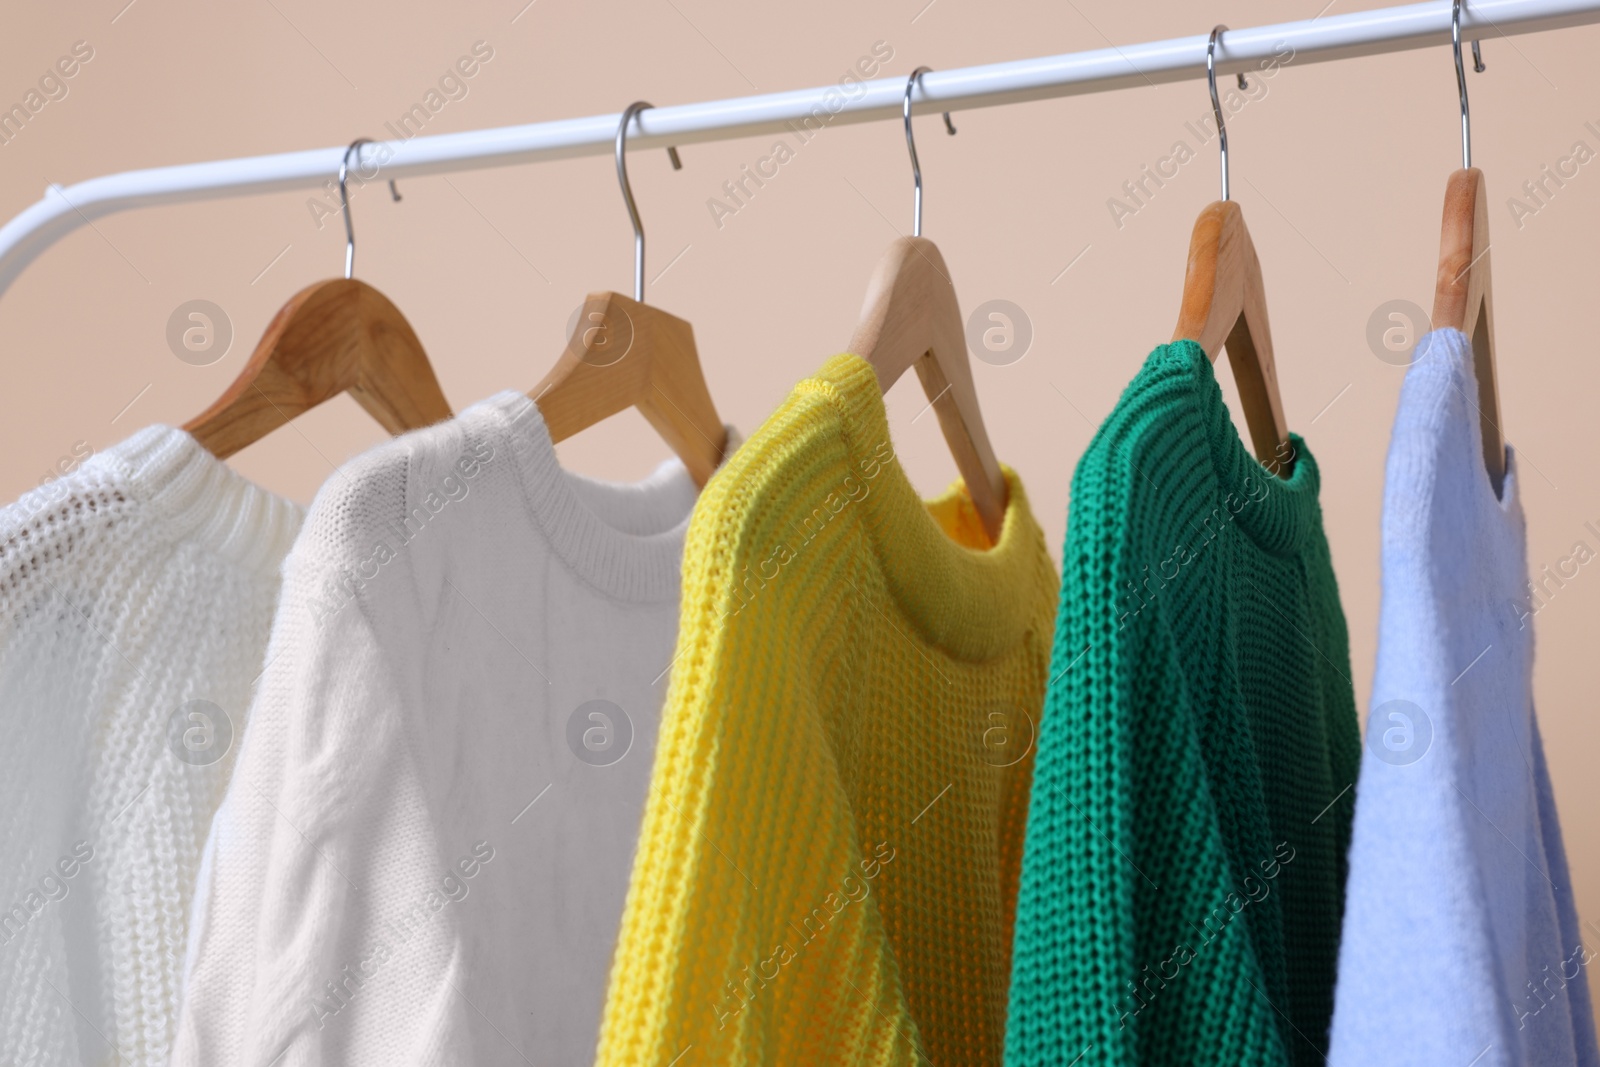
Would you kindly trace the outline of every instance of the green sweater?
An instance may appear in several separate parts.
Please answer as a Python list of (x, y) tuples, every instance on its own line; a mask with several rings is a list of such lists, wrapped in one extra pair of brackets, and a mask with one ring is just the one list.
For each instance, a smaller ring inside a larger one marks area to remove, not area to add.
[(1198, 345), (1184, 340), (1155, 350), (1093, 439), (1074, 476), (1050, 684), (1039, 736), (1017, 916), (1007, 1035), (1007, 1064), (1321, 1065), (1327, 1044), (1359, 743), (1344, 621), (1320, 516), (1317, 463), (1297, 435), (1286, 478), (1272, 475), (1250, 455), (1233, 427), (1210, 363)]

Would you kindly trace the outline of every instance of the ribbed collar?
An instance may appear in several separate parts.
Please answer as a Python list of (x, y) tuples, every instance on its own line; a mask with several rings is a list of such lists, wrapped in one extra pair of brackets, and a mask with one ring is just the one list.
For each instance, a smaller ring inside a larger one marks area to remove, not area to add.
[(90, 458), (82, 469), (88, 472), (100, 467), (115, 475), (167, 530), (171, 539), (198, 543), (233, 563), (249, 569), (275, 571), (289, 551), (304, 519), (305, 508), (253, 483), (216, 458), (185, 431), (157, 423)]
[(860, 504), (876, 557), (898, 605), (928, 641), (960, 659), (982, 662), (1016, 647), (1040, 615), (1040, 599), (1054, 601), (1054, 572), (1019, 478), (1010, 468), (1002, 468), (1008, 487), (1008, 503), (998, 544), (988, 548), (973, 548), (952, 538), (934, 515), (955, 516), (949, 525), (969, 532), (973, 544), (983, 543), (982, 525), (964, 485), (958, 482), (938, 498), (923, 502), (891, 450), (887, 415), (876, 374), (871, 365), (853, 354), (834, 355), (813, 378), (801, 383), (795, 392), (825, 395), (838, 411), (853, 473), (877, 469)]
[[(680, 588), (682, 555), (689, 519), (700, 491), (684, 465), (675, 458), (663, 462), (647, 479), (634, 483), (616, 483), (587, 478), (562, 468), (539, 409), (525, 394), (508, 389), (474, 405), (460, 416), (464, 422), (487, 420), (508, 440), (530, 514), (546, 536), (553, 550), (578, 577), (607, 595), (634, 603), (677, 601)], [(736, 431), (729, 426), (729, 456), (740, 443)]]
[(1224, 400), (1212, 364), (1199, 344), (1188, 339), (1155, 348), (1147, 362), (1147, 370), (1175, 371), (1190, 377), (1195, 386), (1197, 403), (1210, 446), (1214, 467), (1225, 501), (1229, 494), (1245, 503), (1234, 517), (1237, 524), (1263, 551), (1288, 555), (1298, 551), (1310, 533), (1320, 525), (1320, 472), (1313, 455), (1299, 434), (1290, 433), (1294, 464), (1287, 478), (1268, 472), (1241, 439)]

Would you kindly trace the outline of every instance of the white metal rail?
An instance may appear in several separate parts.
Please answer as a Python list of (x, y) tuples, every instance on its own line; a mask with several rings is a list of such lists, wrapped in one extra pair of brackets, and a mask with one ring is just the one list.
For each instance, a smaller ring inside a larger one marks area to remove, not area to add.
[[(123, 172), (47, 189), (43, 198), (0, 227), (0, 294), (31, 261), (58, 239), (95, 218), (137, 207), (318, 187), (338, 173), (345, 145), (326, 148)], [(1203, 78), (1209, 26), (1196, 35), (1155, 42), (935, 72), (923, 76), (916, 99), (925, 110), (958, 110)], [(846, 94), (837, 85), (651, 109), (641, 114), (628, 144), (636, 150), (758, 135), (825, 114), (828, 125), (900, 118), (906, 78), (897, 76), (861, 83)], [(1247, 71), (1291, 48), (1294, 65), (1450, 44), (1451, 0), (1431, 0), (1421, 3), (1228, 31), (1218, 45), (1218, 74)], [(381, 158), (383, 178), (401, 178), (612, 152), (619, 112), (588, 117), (392, 141), (368, 150), (369, 165)], [(1463, 39), (1485, 39), (1600, 22), (1600, 0), (1468, 0), (1461, 16)]]

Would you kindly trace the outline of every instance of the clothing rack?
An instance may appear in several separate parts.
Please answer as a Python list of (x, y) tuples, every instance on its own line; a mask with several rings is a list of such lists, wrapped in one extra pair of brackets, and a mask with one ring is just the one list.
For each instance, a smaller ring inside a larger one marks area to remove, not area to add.
[[(95, 219), (132, 208), (319, 187), (337, 175), (347, 147), (343, 146), (122, 172), (46, 189), (44, 197), (0, 227), (0, 294), (39, 255), (66, 234)], [(920, 79), (916, 101), (935, 110), (952, 111), (1167, 83), (1206, 76), (1207, 33), (1161, 41), (932, 72)], [(828, 125), (900, 118), (906, 81), (897, 76), (856, 83), (848, 92), (836, 85), (650, 109), (638, 115), (630, 143), (635, 150), (740, 138), (781, 131), (825, 113)], [(1227, 31), (1217, 44), (1217, 75), (1245, 72), (1291, 48), (1295, 65), (1446, 45), (1451, 41), (1451, 0), (1434, 1)], [(371, 152), (387, 180), (613, 152), (620, 112), (587, 117), (374, 143)], [(1473, 0), (1462, 7), (1462, 40), (1477, 40), (1600, 22), (1600, 0)]]

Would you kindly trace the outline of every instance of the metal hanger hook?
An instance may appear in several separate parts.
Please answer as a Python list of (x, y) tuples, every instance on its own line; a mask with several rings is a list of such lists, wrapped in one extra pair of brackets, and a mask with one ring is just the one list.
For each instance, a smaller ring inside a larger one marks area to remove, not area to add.
[[(1462, 169), (1471, 169), (1470, 124), (1467, 87), (1463, 64), (1460, 31), (1462, 0), (1453, 0), (1452, 11), (1452, 38), (1454, 61), (1458, 85), (1462, 131)], [(1481, 73), (1486, 69), (1481, 57), (1479, 40), (1472, 40), (1471, 46), (1474, 62), (1474, 72)]]
[[(639, 113), (655, 106), (643, 100), (629, 105), (622, 114), (617, 131), (615, 145), (616, 167), (623, 197), (633, 226), (635, 238), (634, 299), (642, 303), (644, 299), (644, 273), (645, 239), (641, 219), (632, 192), (626, 169), (625, 150), (627, 128)], [(674, 170), (683, 169), (676, 147), (668, 146), (667, 151)]]
[[(354, 140), (347, 148), (340, 166), (338, 180), (341, 207), (347, 238), (344, 278), (352, 279), (355, 244), (347, 188), (347, 171), (352, 152), (356, 153), (358, 172), (361, 166), (361, 147), (375, 142), (365, 137)], [(402, 200), (394, 182), (391, 178), (388, 183), (394, 201)]]
[[(923, 200), (921, 172), (914, 141), (912, 122), (912, 96), (921, 74), (932, 72), (930, 67), (920, 65), (908, 77), (903, 103), (903, 116), (907, 145), (913, 172), (914, 184), (914, 220), (913, 235), (920, 237), (922, 228), (922, 206)], [(955, 135), (956, 131), (951, 120), (949, 112), (943, 112), (943, 119), (949, 135)]]
[[(1229, 179), (1228, 144), (1223, 114), (1220, 106), (1216, 83), (1215, 66), (1215, 51), (1221, 35), (1229, 28), (1219, 23), (1211, 32), (1207, 45), (1206, 66), (1209, 92), (1214, 115), (1218, 130), (1221, 166), (1221, 200), (1226, 201), (1230, 200)], [(1237, 84), (1241, 90), (1248, 90), (1246, 75), (1242, 71), (1237, 74)]]

